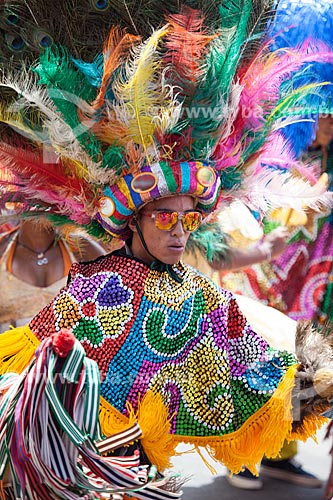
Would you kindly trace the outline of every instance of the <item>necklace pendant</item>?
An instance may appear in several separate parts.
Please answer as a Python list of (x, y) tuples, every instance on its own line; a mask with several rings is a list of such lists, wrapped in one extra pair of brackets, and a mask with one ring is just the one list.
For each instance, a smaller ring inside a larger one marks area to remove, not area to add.
[(37, 264), (39, 266), (47, 265), (48, 264), (48, 260), (47, 257), (46, 257), (42, 255), (40, 258), (38, 255)]

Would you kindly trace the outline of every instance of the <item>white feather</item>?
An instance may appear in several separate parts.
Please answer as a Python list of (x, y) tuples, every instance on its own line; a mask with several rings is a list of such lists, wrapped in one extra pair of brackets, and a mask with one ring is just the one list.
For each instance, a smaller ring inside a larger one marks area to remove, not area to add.
[(293, 124), (302, 123), (315, 123), (315, 120), (310, 118), (306, 118), (298, 116), (286, 116), (288, 117), (280, 118), (276, 119), (273, 123), (271, 129), (271, 133), (273, 133), (286, 127)]
[(237, 82), (233, 82), (231, 86), (230, 91), (228, 98), (228, 102), (225, 106), (224, 115), (221, 121), (222, 125), (220, 131), (220, 135), (219, 139), (216, 144), (222, 143), (224, 139), (230, 137), (234, 126), (234, 122), (237, 114), (239, 110), (239, 105), (240, 97), (242, 92), (243, 86)]
[[(88, 181), (92, 180), (96, 182), (96, 178), (91, 179), (90, 171), (95, 172), (99, 165), (91, 159), (86, 153), (80, 144), (75, 135), (78, 131), (72, 130), (61, 117), (50, 97), (47, 89), (37, 86), (37, 77), (29, 75), (23, 69), (21, 72), (10, 75), (2, 76), (1, 86), (9, 88), (15, 91), (21, 98), (12, 106), (8, 107), (8, 112), (23, 114), (28, 109), (40, 112), (43, 122), (43, 128), (37, 132), (35, 128), (20, 130), (19, 123), (16, 128), (14, 123), (11, 125), (21, 134), (37, 142), (50, 146), (62, 157), (68, 158), (73, 161), (77, 165), (81, 165), (79, 172), (80, 176), (84, 176)], [(73, 100), (76, 97), (67, 95), (66, 98)], [(85, 125), (82, 126), (86, 129)]]
[(308, 181), (298, 178), (287, 172), (278, 174), (275, 170), (254, 176), (248, 176), (244, 180), (241, 197), (249, 206), (256, 210), (266, 211), (271, 208), (279, 208), (288, 207), (297, 210), (301, 210), (307, 207), (319, 211), (333, 207), (333, 192), (328, 192), (325, 187), (319, 182), (312, 186)]
[(262, 227), (245, 204), (240, 200), (236, 200), (228, 206), (224, 208), (218, 215), (218, 220), (223, 232), (230, 234), (233, 232), (238, 231), (248, 240), (260, 240), (263, 236), (263, 231)]

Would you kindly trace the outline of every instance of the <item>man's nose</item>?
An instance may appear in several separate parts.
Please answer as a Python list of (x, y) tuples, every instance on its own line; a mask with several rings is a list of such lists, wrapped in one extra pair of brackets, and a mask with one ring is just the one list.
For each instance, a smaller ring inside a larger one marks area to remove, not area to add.
[(174, 227), (172, 228), (171, 233), (177, 236), (183, 235), (185, 232), (181, 219), (179, 219)]

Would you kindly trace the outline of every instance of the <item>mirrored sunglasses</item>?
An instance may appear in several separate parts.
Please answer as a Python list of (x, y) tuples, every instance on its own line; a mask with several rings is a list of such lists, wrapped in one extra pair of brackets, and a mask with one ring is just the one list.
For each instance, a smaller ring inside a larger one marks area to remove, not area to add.
[(191, 232), (196, 231), (199, 227), (202, 220), (202, 216), (201, 212), (195, 210), (182, 212), (171, 211), (167, 211), (163, 210), (165, 211), (143, 212), (141, 214), (153, 219), (156, 227), (161, 230), (168, 231), (172, 230), (176, 225), (178, 221), (181, 221), (184, 231)]

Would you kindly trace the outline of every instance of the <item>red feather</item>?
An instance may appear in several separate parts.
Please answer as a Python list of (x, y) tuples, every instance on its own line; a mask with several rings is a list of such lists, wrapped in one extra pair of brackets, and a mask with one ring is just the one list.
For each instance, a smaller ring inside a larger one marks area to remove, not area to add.
[(179, 14), (171, 15), (167, 19), (172, 28), (166, 39), (166, 46), (168, 50), (164, 58), (164, 62), (165, 66), (172, 65), (173, 74), (169, 76), (176, 86), (178, 80), (181, 88), (185, 88), (186, 94), (190, 96), (194, 93), (196, 87), (195, 83), (201, 78), (204, 73), (201, 63), (206, 50), (206, 46), (214, 37), (207, 34), (203, 29), (204, 16), (201, 11), (195, 10), (188, 7), (184, 6)]
[[(11, 200), (23, 201), (31, 207), (33, 204), (53, 207), (53, 209), (58, 205), (56, 211), (59, 212), (60, 206), (63, 211), (68, 212), (73, 220), (87, 222), (87, 217), (84, 213), (83, 199), (89, 204), (93, 198), (93, 194), (87, 182), (72, 175), (60, 159), (54, 162), (46, 163), (43, 157), (43, 152), (39, 151), (33, 151), (26, 148), (0, 143), (0, 185), (3, 191), (11, 196)], [(17, 190), (21, 196), (17, 196)]]

